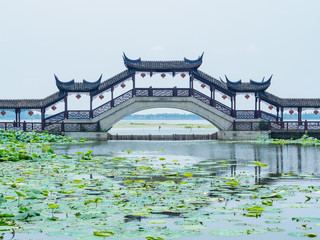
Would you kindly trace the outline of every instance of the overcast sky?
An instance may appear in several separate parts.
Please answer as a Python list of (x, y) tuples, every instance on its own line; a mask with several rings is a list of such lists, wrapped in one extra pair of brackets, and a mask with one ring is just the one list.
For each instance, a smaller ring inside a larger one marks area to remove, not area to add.
[(105, 80), (125, 69), (122, 58), (123, 51), (132, 59), (140, 57), (144, 60), (181, 60), (185, 57), (195, 59), (203, 52), (205, 53), (201, 70), (214, 77), (223, 77), (225, 73), (233, 81), (239, 80), (248, 81), (252, 79), (257, 81), (274, 74), (271, 86), (268, 91), (282, 97), (320, 97), (319, 91), (320, 83), (319, 73), (320, 39), (320, 0), (218, 0), (163, 0), (159, 1), (147, 0), (118, 0), (114, 1), (104, 0), (22, 0), (18, 1), (0, 0), (0, 66), (1, 98), (42, 98), (57, 91), (53, 75), (55, 72), (62, 81), (69, 81), (70, 79), (96, 81), (102, 73)]

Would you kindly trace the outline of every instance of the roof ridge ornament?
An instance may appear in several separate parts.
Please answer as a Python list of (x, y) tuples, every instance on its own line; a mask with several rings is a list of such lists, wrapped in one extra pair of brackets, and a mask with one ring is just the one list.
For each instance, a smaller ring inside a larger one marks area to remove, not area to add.
[(256, 85), (270, 85), (271, 84), (271, 80), (273, 76), (273, 73), (268, 80), (264, 81), (264, 77), (262, 81), (263, 82), (257, 82), (250, 79), (250, 83)]
[(60, 81), (56, 75), (55, 73), (54, 75), (56, 82), (57, 85), (73, 85), (75, 83), (74, 79), (70, 81), (66, 82), (64, 82)]
[(226, 75), (225, 74), (226, 81), (228, 85), (237, 85), (242, 84), (242, 80), (241, 79), (238, 81), (234, 82), (230, 81)]
[(123, 53), (123, 58), (125, 62), (134, 63), (140, 63), (141, 61), (141, 57), (135, 60), (131, 59), (128, 58), (124, 52)]
[(195, 60), (186, 59), (188, 58), (184, 57), (184, 61), (187, 63), (193, 64), (196, 63), (202, 63), (202, 58), (203, 60), (204, 51), (201, 56), (197, 57), (199, 58)]
[(84, 78), (83, 80), (83, 84), (92, 86), (99, 85), (101, 83), (102, 75), (103, 74), (101, 74), (98, 80), (94, 82), (90, 82), (85, 80)]

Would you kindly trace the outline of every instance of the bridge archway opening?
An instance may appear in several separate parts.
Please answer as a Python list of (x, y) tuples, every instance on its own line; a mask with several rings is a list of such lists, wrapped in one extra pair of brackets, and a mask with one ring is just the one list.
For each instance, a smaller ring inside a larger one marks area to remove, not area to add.
[(150, 109), (138, 111), (127, 116), (123, 118), (119, 121), (114, 124), (108, 132), (113, 135), (117, 134), (120, 135), (167, 135), (180, 134), (184, 135), (197, 134), (201, 135), (214, 134), (220, 130), (213, 124), (204, 118), (196, 114), (183, 110), (172, 108), (153, 108)]

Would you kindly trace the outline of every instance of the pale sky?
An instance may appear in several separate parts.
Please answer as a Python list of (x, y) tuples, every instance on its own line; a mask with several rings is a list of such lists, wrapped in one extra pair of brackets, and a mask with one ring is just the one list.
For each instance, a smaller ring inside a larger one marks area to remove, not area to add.
[(203, 52), (205, 53), (201, 70), (214, 77), (223, 77), (225, 73), (231, 80), (236, 81), (240, 79), (244, 81), (254, 80), (261, 81), (264, 76), (274, 75), (271, 86), (268, 91), (281, 97), (309, 97), (320, 98), (319, 90), (320, 84), (319, 73), (320, 59), (320, 0), (314, 0), (197, 0), (163, 0), (159, 1), (145, 0), (119, 0), (115, 1), (103, 0), (22, 0), (18, 1), (0, 0), (0, 66), (1, 98), (42, 98), (57, 91), (53, 75), (55, 72), (62, 81), (69, 81), (70, 79), (96, 81), (102, 73), (105, 80), (126, 69), (122, 60), (122, 52), (132, 59), (140, 57), (144, 60), (181, 60), (185, 57), (195, 59)]

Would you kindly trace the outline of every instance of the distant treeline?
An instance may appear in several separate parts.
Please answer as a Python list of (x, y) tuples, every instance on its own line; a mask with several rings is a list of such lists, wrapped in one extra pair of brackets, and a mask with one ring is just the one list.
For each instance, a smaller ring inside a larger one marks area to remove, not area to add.
[(204, 119), (199, 116), (194, 114), (168, 114), (164, 113), (166, 114), (159, 114), (141, 115), (132, 115), (128, 116), (123, 120), (200, 120)]
[[(204, 119), (197, 115), (193, 114), (168, 114), (164, 113), (166, 114), (160, 114), (140, 115), (131, 115), (123, 119), (126, 120), (200, 120)], [(303, 120), (304, 119), (313, 120), (319, 120), (320, 122), (320, 114), (316, 115), (312, 113), (307, 113), (302, 115)], [(295, 121), (299, 118), (297, 114), (291, 114), (293, 115), (288, 114), (284, 114), (284, 120), (290, 120)]]
[[(316, 120), (320, 121), (320, 114), (318, 115), (313, 114), (315, 113), (304, 113), (306, 114), (302, 114), (302, 118), (304, 119), (311, 120)], [(284, 114), (284, 120), (297, 120), (298, 118), (298, 114), (291, 114), (293, 115), (288, 114)]]

